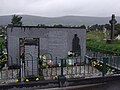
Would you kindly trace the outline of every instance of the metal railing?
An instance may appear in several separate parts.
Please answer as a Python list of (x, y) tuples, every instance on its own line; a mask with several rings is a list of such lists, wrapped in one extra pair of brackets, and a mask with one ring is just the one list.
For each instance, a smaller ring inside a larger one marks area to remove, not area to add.
[[(92, 52), (88, 52), (83, 61), (80, 56), (78, 57), (68, 57), (63, 59), (55, 58), (49, 58), (51, 59), (52, 63), (48, 61), (51, 61), (48, 59), (45, 65), (44, 63), (43, 65), (43, 60), (41, 63), (41, 59), (36, 58), (37, 66), (37, 73), (36, 77), (40, 78), (38, 79), (41, 80), (53, 80), (58, 79), (59, 76), (64, 76), (69, 79), (70, 78), (86, 78), (101, 77), (107, 75), (113, 75), (113, 73), (108, 73), (109, 70), (106, 69), (117, 70), (118, 70), (118, 72), (120, 62), (118, 61), (116, 61), (120, 59), (120, 56), (115, 56), (107, 55), (99, 53)], [(26, 68), (25, 66), (29, 64), (33, 64), (31, 65), (32, 69), (32, 75), (34, 75), (36, 71), (34, 71), (34, 64), (35, 60), (33, 60), (33, 56), (31, 55), (30, 55), (32, 59), (28, 60), (23, 62), (23, 59), (22, 62), (20, 58), (16, 58), (16, 60), (12, 60), (12, 57), (8, 59), (11, 59), (11, 63), (8, 67), (6, 63), (4, 67), (0, 70), (0, 83), (5, 82), (15, 82), (16, 79), (27, 78), (26, 72)], [(104, 64), (104, 59), (107, 61)], [(19, 62), (21, 61), (22, 63)], [(105, 58), (103, 57), (107, 57)], [(16, 61), (16, 65), (15, 63)], [(113, 68), (110, 68), (111, 67)]]
[[(67, 78), (75, 78), (79, 77), (83, 78), (98, 77), (102, 75), (102, 73), (98, 70), (92, 66), (88, 58), (86, 56), (84, 61), (80, 59), (82, 58), (81, 57), (73, 57), (75, 58), (71, 58), (61, 59), (56, 58), (55, 62), (57, 63), (53, 65), (54, 66), (43, 67), (42, 70), (43, 75), (44, 79), (57, 79), (58, 76), (61, 75), (65, 76)], [(60, 61), (59, 60), (62, 62), (60, 64), (56, 62)]]
[(20, 77), (20, 71), (19, 67), (20, 69), (19, 60), (17, 57), (15, 61), (16, 61), (16, 65), (14, 62), (11, 56), (8, 57), (11, 57), (11, 62), (9, 67), (7, 61), (5, 64), (4, 62), (4, 67), (0, 69), (0, 83), (6, 83), (15, 82), (16, 79)]
[(88, 51), (87, 54), (89, 56), (95, 58), (99, 61), (103, 62), (103, 58), (106, 57), (107, 59), (107, 65), (108, 65), (119, 70), (120, 70), (120, 56), (118, 55), (107, 54), (103, 54), (99, 52)]

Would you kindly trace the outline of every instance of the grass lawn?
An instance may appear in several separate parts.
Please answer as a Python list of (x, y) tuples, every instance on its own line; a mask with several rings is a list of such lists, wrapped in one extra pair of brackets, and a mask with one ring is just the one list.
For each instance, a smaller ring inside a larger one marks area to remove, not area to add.
[(107, 35), (103, 34), (105, 33), (99, 32), (87, 32), (86, 37), (87, 39), (100, 40), (107, 39), (111, 36)]
[(116, 40), (116, 43), (114, 44), (110, 44), (106, 43), (106, 40), (104, 40), (109, 38), (109, 35), (105, 36), (103, 33), (99, 32), (88, 32), (87, 34), (86, 47), (89, 51), (90, 50), (103, 53), (110, 54), (115, 54), (120, 55), (120, 40)]

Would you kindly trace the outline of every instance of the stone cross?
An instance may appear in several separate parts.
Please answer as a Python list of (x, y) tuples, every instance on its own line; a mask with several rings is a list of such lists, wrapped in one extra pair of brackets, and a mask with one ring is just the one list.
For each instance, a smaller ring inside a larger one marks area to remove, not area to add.
[(110, 39), (113, 40), (114, 36), (115, 24), (118, 22), (115, 20), (115, 16), (116, 15), (112, 14), (112, 18), (109, 22), (111, 25), (111, 32)]

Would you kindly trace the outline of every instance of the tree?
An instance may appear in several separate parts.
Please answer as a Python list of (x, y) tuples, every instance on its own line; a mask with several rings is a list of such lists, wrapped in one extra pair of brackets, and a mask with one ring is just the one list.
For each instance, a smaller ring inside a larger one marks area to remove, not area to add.
[(111, 28), (110, 24), (105, 24), (105, 28), (108, 30), (111, 30)]
[(11, 24), (14, 26), (21, 26), (22, 24), (22, 20), (21, 22), (22, 18), (22, 17), (18, 15), (13, 15), (11, 20)]
[(89, 27), (90, 31), (94, 31), (98, 30), (98, 24), (94, 24), (96, 25), (93, 25)]
[(52, 27), (56, 27), (60, 28), (61, 27), (65, 27), (61, 24), (56, 24)]
[(86, 29), (86, 26), (85, 25), (81, 25), (80, 28), (85, 29)]
[(117, 34), (120, 34), (120, 23), (119, 23), (115, 25), (115, 30), (117, 30)]

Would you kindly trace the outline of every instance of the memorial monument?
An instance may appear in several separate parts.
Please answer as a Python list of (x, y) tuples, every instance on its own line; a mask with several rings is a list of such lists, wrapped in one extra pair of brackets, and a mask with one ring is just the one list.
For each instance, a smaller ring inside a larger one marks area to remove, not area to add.
[[(86, 53), (86, 30), (84, 29), (70, 27), (64, 28), (66, 27), (57, 28), (50, 26), (52, 27), (43, 27), (45, 28), (38, 26), (20, 26), (12, 27), (14, 26), (9, 26), (7, 29), (8, 53), (8, 64), (9, 66), (18, 64), (19, 66), (21, 61), (21, 63), (24, 63), (24, 68), (23, 68), (25, 72), (24, 74), (27, 75), (37, 75), (38, 69), (37, 71), (38, 66), (37, 59), (41, 56), (48, 54), (50, 54), (51, 55), (53, 64), (56, 64), (56, 56), (57, 58), (57, 63), (60, 62), (61, 59), (63, 59), (67, 58), (68, 52), (71, 51), (72, 51), (80, 57), (79, 59), (81, 59), (81, 62), (84, 61), (84, 57)], [(17, 57), (18, 61), (16, 59)], [(80, 60), (77, 61), (80, 62)], [(34, 70), (35, 72), (32, 71)]]
[(81, 48), (79, 43), (80, 41), (79, 42), (79, 38), (76, 33), (75, 35), (74, 33), (74, 37), (72, 43), (72, 52), (76, 55), (74, 56), (79, 56), (81, 53)]
[(112, 19), (108, 22), (112, 25), (111, 26), (110, 39), (107, 40), (107, 43), (114, 44), (115, 42), (114, 37), (115, 25), (117, 22), (115, 18), (115, 16), (116, 15), (112, 14)]

